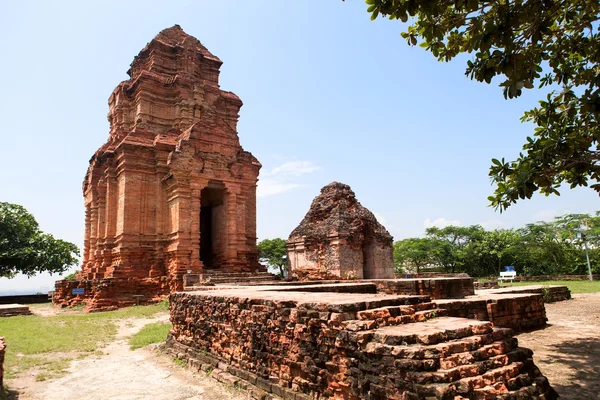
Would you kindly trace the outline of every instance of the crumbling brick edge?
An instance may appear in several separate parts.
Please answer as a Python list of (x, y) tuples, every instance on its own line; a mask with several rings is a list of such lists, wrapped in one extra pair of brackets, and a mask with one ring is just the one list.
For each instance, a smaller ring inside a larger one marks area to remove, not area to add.
[(232, 366), (226, 362), (209, 353), (199, 352), (187, 346), (181, 344), (173, 340), (169, 336), (166, 342), (159, 346), (159, 350), (167, 354), (180, 360), (186, 361), (188, 369), (194, 372), (202, 372), (221, 383), (235, 387), (247, 391), (252, 399), (259, 400), (274, 400), (278, 399), (289, 400), (310, 400), (311, 396), (284, 388), (266, 379), (259, 377), (255, 374)]
[(4, 392), (3, 380), (4, 372), (4, 361), (6, 349), (6, 345), (4, 337), (0, 337), (0, 399), (3, 398)]

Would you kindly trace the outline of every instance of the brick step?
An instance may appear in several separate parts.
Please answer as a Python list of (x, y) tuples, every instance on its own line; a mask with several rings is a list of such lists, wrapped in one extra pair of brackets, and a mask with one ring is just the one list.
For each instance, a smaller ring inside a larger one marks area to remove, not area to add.
[(214, 280), (225, 279), (238, 279), (238, 280), (250, 278), (266, 278), (273, 279), (277, 278), (274, 275), (270, 274), (254, 274), (242, 275), (240, 274), (230, 275), (205, 274), (200, 278), (205, 280), (208, 279)]
[(279, 282), (269, 277), (252, 277), (250, 278), (243, 278), (221, 279), (212, 279), (204, 285), (200, 283), (196, 285), (190, 286), (185, 286), (182, 291), (191, 291), (204, 290), (215, 285), (228, 285), (232, 286), (243, 285), (247, 285), (249, 286), (275, 283)]
[[(362, 348), (365, 353), (383, 356), (389, 356), (405, 358), (413, 360), (440, 360), (439, 363), (444, 365), (449, 368), (453, 366), (462, 365), (459, 360), (465, 359), (468, 360), (472, 355), (474, 360), (482, 359), (487, 354), (493, 355), (494, 351), (503, 350), (509, 351), (517, 347), (517, 340), (512, 337), (512, 330), (505, 328), (500, 328), (494, 327), (491, 332), (450, 340), (445, 342), (427, 345), (413, 343), (393, 344), (386, 344), (379, 341), (373, 341), (375, 334), (368, 332), (363, 333), (364, 337), (364, 342), (369, 342)], [(392, 336), (385, 339), (388, 342), (396, 342), (397, 338)]]
[[(427, 320), (447, 315), (446, 310), (440, 309), (433, 309), (413, 312), (412, 314), (399, 315), (394, 317), (390, 316), (386, 317), (387, 313), (386, 307), (379, 309), (375, 309), (376, 313), (369, 313), (370, 310), (362, 311), (356, 314), (362, 314), (363, 317), (369, 315), (373, 318), (368, 319), (354, 320), (347, 320), (343, 322), (345, 328), (351, 331), (367, 331), (377, 329), (382, 327), (416, 323), (427, 321)], [(414, 306), (404, 310), (414, 310)], [(376, 318), (379, 314), (380, 318)]]
[(258, 282), (276, 282), (276, 279), (271, 276), (260, 277), (251, 276), (247, 277), (243, 277), (223, 278), (211, 278), (210, 283), (217, 284), (250, 284)]
[(376, 329), (373, 333), (373, 341), (384, 344), (393, 345), (400, 345), (417, 344), (432, 345), (437, 343), (451, 341), (457, 339), (478, 335), (490, 333), (494, 331), (491, 323), (486, 321), (481, 321), (452, 317), (440, 317), (431, 319), (421, 323), (389, 326)]
[(436, 304), (432, 302), (424, 302), (411, 305), (407, 305), (387, 306), (365, 310), (357, 313), (357, 318), (361, 320), (372, 320), (384, 318), (396, 317), (402, 315), (410, 315), (416, 312), (436, 309)]
[[(519, 373), (516, 376), (510, 377), (513, 373), (511, 368), (498, 368), (492, 375), (488, 374), (461, 379), (451, 384), (454, 393), (458, 395), (454, 399), (469, 399), (473, 398), (482, 399), (526, 399), (535, 398), (554, 399), (555, 391), (548, 392), (549, 384), (547, 378), (543, 376), (532, 377), (528, 372)], [(550, 395), (549, 397), (536, 397), (542, 393), (546, 393)], [(526, 365), (525, 369), (531, 368), (531, 365)], [(532, 364), (529, 360), (527, 363)]]
[(473, 364), (463, 365), (448, 369), (439, 369), (433, 372), (410, 372), (404, 377), (408, 381), (420, 384), (443, 383), (451, 383), (466, 378), (481, 377), (483, 382), (493, 382), (501, 380), (506, 381), (515, 377), (520, 374), (526, 360), (530, 357), (530, 353), (524, 349), (519, 348), (505, 354), (495, 355), (481, 361), (474, 362)]
[(273, 276), (271, 275), (259, 276), (250, 275), (246, 276), (212, 276), (204, 277), (204, 279), (209, 279), (212, 281), (227, 281), (231, 280), (242, 281), (247, 279), (250, 280), (263, 280), (268, 279), (273, 280), (277, 279)]
[(274, 275), (268, 272), (261, 271), (253, 272), (225, 272), (209, 270), (205, 270), (200, 275), (207, 277), (235, 277), (258, 276), (269, 276), (273, 277)]
[[(490, 344), (484, 345), (474, 350), (451, 354), (445, 357), (440, 357), (440, 369), (447, 370), (460, 366), (473, 364), (473, 363), (486, 360), (492, 357), (507, 354), (518, 348), (518, 343), (516, 338), (508, 337), (501, 340), (493, 342)], [(527, 352), (528, 357), (532, 354), (530, 350), (521, 348), (521, 351)]]

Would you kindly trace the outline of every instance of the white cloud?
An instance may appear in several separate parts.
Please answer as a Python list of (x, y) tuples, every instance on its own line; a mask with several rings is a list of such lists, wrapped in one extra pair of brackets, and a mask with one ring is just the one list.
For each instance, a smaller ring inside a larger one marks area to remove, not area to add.
[(489, 230), (501, 229), (505, 224), (503, 221), (497, 220), (487, 220), (479, 223), (484, 229)]
[(298, 176), (314, 172), (322, 168), (320, 166), (316, 165), (309, 161), (291, 161), (282, 164), (274, 168), (269, 172), (264, 173), (263, 176)]
[(434, 226), (439, 228), (443, 228), (449, 226), (460, 226), (461, 224), (459, 220), (449, 220), (445, 218), (439, 218), (432, 221), (430, 218), (426, 218), (424, 222), (424, 226), (426, 229)]
[(259, 180), (257, 188), (257, 197), (266, 197), (283, 193), (305, 186), (300, 184), (294, 183), (288, 183), (277, 180), (269, 179)]
[(306, 186), (306, 185), (293, 182), (293, 178), (320, 170), (320, 166), (316, 165), (309, 161), (289, 161), (273, 168), (268, 172), (262, 173), (260, 177), (268, 177), (264, 179), (259, 179), (257, 190), (257, 197), (266, 197), (280, 194)]

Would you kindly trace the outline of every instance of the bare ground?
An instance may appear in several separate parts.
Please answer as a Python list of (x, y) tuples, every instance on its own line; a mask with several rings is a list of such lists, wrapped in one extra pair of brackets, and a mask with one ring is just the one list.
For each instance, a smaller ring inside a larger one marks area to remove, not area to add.
[(588, 293), (586, 294), (575, 294), (571, 300), (546, 305), (548, 325), (545, 329), (519, 334), (519, 346), (530, 348), (534, 351), (534, 361), (543, 374), (547, 376), (551, 384), (564, 400), (600, 400), (600, 293)]
[(129, 319), (121, 321), (116, 339), (95, 356), (73, 361), (66, 375), (57, 379), (40, 382), (35, 380), (35, 371), (31, 371), (16, 379), (10, 381), (9, 399), (30, 400), (60, 400), (74, 398), (94, 400), (98, 399), (139, 400), (153, 399), (160, 400), (237, 400), (248, 399), (248, 394), (235, 388), (225, 386), (207, 376), (194, 374), (178, 365), (169, 357), (150, 347), (131, 351), (127, 339), (148, 323), (168, 320), (168, 315), (164, 314), (157, 318), (149, 319)]

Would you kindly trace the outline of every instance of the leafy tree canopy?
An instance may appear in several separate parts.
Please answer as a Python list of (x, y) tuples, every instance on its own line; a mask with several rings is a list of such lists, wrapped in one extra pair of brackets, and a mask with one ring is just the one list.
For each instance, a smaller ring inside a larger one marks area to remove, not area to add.
[(419, 273), (421, 268), (433, 263), (433, 256), (434, 244), (432, 239), (428, 238), (408, 238), (394, 243), (393, 248), (393, 255), (394, 263), (397, 269), (402, 266), (413, 266), (416, 268), (416, 272)]
[(443, 228), (431, 227), (426, 229), (427, 236), (435, 240), (435, 245), (433, 255), (435, 262), (439, 265), (443, 266), (447, 272), (456, 272), (457, 268), (463, 267), (465, 256), (465, 247), (474, 240), (483, 234), (483, 228), (477, 224), (469, 227), (455, 226), (448, 226)]
[(259, 242), (257, 246), (259, 251), (259, 256), (260, 260), (267, 263), (270, 267), (275, 268), (279, 271), (279, 276), (284, 277), (288, 265), (287, 260), (287, 254), (286, 241), (280, 238), (276, 238), (274, 239), (265, 239)]
[(72, 243), (57, 239), (52, 236), (41, 231), (35, 218), (22, 206), (8, 203), (0, 202), (0, 277), (12, 277), (19, 272), (31, 276), (41, 272), (62, 273), (72, 266), (78, 263), (79, 248)]
[(526, 112), (521, 120), (534, 123), (536, 127), (532, 136), (527, 138), (523, 151), (514, 161), (493, 159), (489, 175), (496, 186), (494, 194), (488, 198), (492, 206), (502, 211), (519, 200), (529, 198), (537, 191), (546, 195), (559, 194), (558, 188), (564, 183), (572, 187), (589, 186), (600, 193), (600, 130), (599, 126), (600, 106), (600, 38), (599, 33), (600, 3), (596, 0), (533, 0), (501, 1), (455, 0), (422, 1), (414, 0), (366, 0), (372, 20), (380, 15), (411, 24), (402, 35), (411, 46), (421, 45), (441, 61), (449, 61), (461, 53), (472, 53), (472, 59), (467, 62), (466, 76), (481, 82), (491, 83), (495, 77), (499, 77), (505, 99), (519, 97), (524, 89), (549, 87), (552, 91), (532, 110)]

